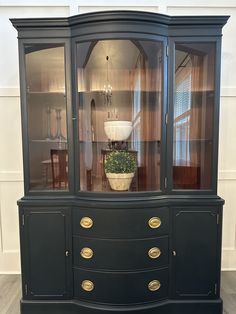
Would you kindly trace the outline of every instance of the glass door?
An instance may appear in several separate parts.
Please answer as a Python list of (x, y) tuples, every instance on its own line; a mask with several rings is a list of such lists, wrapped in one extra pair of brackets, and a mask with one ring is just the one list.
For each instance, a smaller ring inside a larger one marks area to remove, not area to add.
[(174, 86), (174, 108), (173, 112), (174, 116), (173, 133), (173, 189), (211, 189), (213, 146), (213, 126), (215, 93), (215, 43), (175, 43), (175, 63)]
[(80, 151), (79, 157), (80, 171), (80, 190), (85, 191), (111, 192), (118, 191), (160, 191), (161, 152), (163, 97), (162, 87), (163, 83), (163, 43), (158, 41), (151, 41), (131, 39), (129, 40), (96, 40), (77, 44), (77, 95), (78, 125), (78, 135)]
[(29, 184), (30, 190), (68, 190), (68, 165), (67, 142), (66, 106), (65, 83), (65, 67), (64, 44), (33, 44), (25, 46), (26, 87), (27, 91), (28, 136), (29, 144), (29, 171), (30, 175)]

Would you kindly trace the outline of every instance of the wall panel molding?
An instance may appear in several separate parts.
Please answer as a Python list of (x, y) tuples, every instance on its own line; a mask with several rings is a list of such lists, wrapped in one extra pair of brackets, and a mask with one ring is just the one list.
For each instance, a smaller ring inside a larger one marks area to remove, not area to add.
[(0, 97), (20, 97), (20, 89), (17, 87), (0, 87)]
[(59, 7), (64, 6), (62, 7), (67, 7), (69, 6), (71, 2), (75, 2), (76, 1), (68, 0), (56, 0), (58, 1), (52, 0), (39, 0), (41, 1), (33, 0), (29, 0), (31, 1), (25, 0), (2, 0), (0, 3), (0, 7), (26, 7), (24, 6), (31, 7), (43, 7), (54, 6)]
[(220, 170), (218, 174), (218, 181), (236, 180), (236, 170)]
[(23, 172), (21, 171), (0, 171), (0, 182), (23, 182)]
[(221, 97), (236, 97), (236, 87), (222, 87), (221, 90)]
[[(2, 0), (0, 4), (0, 7), (19, 7), (24, 6), (31, 7), (29, 6), (36, 7), (34, 6), (39, 7), (46, 6), (44, 7), (53, 6), (58, 6), (56, 7), (64, 6), (68, 6), (66, 7), (73, 6), (77, 7), (81, 6), (85, 6), (96, 7), (107, 6), (107, 0), (93, 0), (89, 1), (83, 0), (78, 1), (72, 0), (41, 0), (40, 2), (36, 0), (30, 0), (32, 1), (26, 0)], [(158, 6), (158, 1), (154, 0), (132, 0), (128, 1), (124, 0), (119, 0), (121, 1), (114, 1), (113, 3), (109, 3), (109, 6), (117, 6), (124, 7), (128, 6), (141, 7), (139, 6), (147, 7), (151, 7)], [(163, 0), (159, 2), (163, 3)]]
[(100, 11), (119, 10), (129, 10), (142, 11), (155, 12), (155, 13), (159, 12), (159, 8), (157, 5), (153, 6), (134, 5), (130, 5), (130, 4), (131, 3), (127, 2), (128, 5), (124, 6), (115, 5), (115, 6), (110, 5), (108, 6), (96, 6), (86, 5), (84, 6), (80, 5), (79, 8), (79, 13), (87, 13), (95, 11)]
[[(216, 5), (216, 4), (197, 4), (193, 4), (189, 3), (189, 5), (167, 5), (167, 11), (172, 9), (176, 10), (181, 9), (179, 10), (188, 9), (195, 9), (193, 8), (202, 9), (213, 9), (211, 10), (218, 9), (223, 9), (221, 8), (228, 9), (235, 9), (236, 7), (236, 2), (234, 5), (233, 3), (228, 5), (220, 4)], [(193, 12), (194, 14), (194, 11)]]

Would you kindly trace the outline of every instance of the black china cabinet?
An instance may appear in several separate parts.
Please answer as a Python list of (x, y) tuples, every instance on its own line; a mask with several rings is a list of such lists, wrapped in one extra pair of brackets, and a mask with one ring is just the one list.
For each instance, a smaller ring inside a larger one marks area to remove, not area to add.
[(227, 22), (228, 16), (170, 16), (145, 12), (125, 11), (109, 11), (85, 14), (64, 18), (11, 19), (14, 26), (18, 31), (19, 45), (25, 196), (19, 201), (23, 297), (21, 303), (21, 314), (119, 314), (222, 314), (222, 304), (220, 297), (221, 239), (223, 201), (217, 194), (218, 128), (219, 112), (221, 39), (223, 25)]

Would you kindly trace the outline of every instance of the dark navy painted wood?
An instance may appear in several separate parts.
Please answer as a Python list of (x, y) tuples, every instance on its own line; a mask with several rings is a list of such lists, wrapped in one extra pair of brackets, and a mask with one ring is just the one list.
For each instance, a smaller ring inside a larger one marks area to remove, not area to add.
[(198, 34), (204, 36), (206, 35), (206, 27), (208, 31), (208, 35), (221, 35), (221, 29), (227, 21), (230, 16), (170, 16), (148, 12), (130, 11), (118, 11), (112, 11), (96, 12), (78, 15), (66, 18), (51, 18), (17, 19), (11, 19), (11, 21), (18, 31), (20, 37), (33, 36), (40, 36), (40, 33), (50, 37), (54, 35), (54, 38), (60, 31), (65, 36), (75, 36), (82, 35), (84, 29), (88, 33), (92, 34), (100, 32), (109, 31), (114, 33), (117, 29), (124, 32), (127, 32), (127, 26), (134, 31), (137, 26), (142, 28), (143, 31), (148, 26), (150, 34), (159, 32), (159, 35), (171, 36), (175, 36), (176, 34), (194, 36), (194, 34)]
[(31, 208), (33, 209), (25, 209), (21, 217), (22, 228), (21, 229), (23, 245), (22, 250), (23, 248), (24, 262), (23, 273), (24, 283), (23, 288), (24, 298), (29, 299), (64, 299), (69, 297), (71, 289), (67, 284), (71, 284), (69, 280), (71, 270), (70, 259), (66, 252), (71, 252), (68, 230), (70, 225), (68, 210), (64, 209), (43, 208), (37, 209)]
[(218, 227), (219, 222), (218, 209), (213, 207), (196, 207), (182, 208), (184, 207), (173, 209), (173, 249), (176, 253), (176, 256), (173, 256), (173, 285), (174, 289), (173, 293), (174, 297), (187, 299), (204, 298), (215, 298), (217, 294), (217, 289), (219, 274), (217, 274), (217, 263), (218, 255), (217, 251)]
[[(133, 240), (121, 240), (101, 239), (97, 239), (74, 236), (73, 239), (73, 245), (74, 265), (78, 267), (94, 269), (113, 270), (139, 270), (151, 268), (153, 269), (161, 267), (168, 266), (168, 257), (169, 253), (168, 238), (167, 236), (157, 238)], [(80, 253), (84, 246), (93, 249), (93, 254), (92, 258), (88, 259), (83, 258)], [(148, 252), (152, 247), (157, 247), (161, 250), (161, 255), (155, 259), (149, 257)]]
[[(73, 234), (80, 236), (97, 238), (116, 238), (120, 239), (137, 238), (147, 238), (165, 235), (169, 234), (169, 211), (167, 207), (159, 208), (154, 208), (152, 209), (148, 208), (134, 209), (130, 210), (127, 204), (126, 207), (117, 211), (111, 208), (107, 209), (96, 208), (92, 209), (86, 208), (74, 208), (72, 216), (73, 224)], [(80, 224), (81, 219), (86, 216), (91, 218), (94, 222), (93, 226), (89, 229), (82, 228)], [(155, 229), (150, 228), (148, 221), (153, 217), (159, 217), (162, 223), (159, 228)]]
[(116, 314), (120, 313), (125, 314), (190, 314), (222, 314), (223, 312), (222, 302), (221, 298), (216, 300), (195, 300), (190, 302), (173, 300), (147, 304), (135, 306), (107, 306), (103, 305), (80, 302), (73, 300), (70, 302), (59, 302), (55, 303), (51, 302), (37, 302), (31, 303), (28, 301), (22, 301), (21, 306), (22, 314), (105, 314)]
[[(168, 297), (169, 278), (168, 277), (168, 268), (142, 272), (103, 272), (80, 269), (75, 268), (74, 271), (74, 296), (80, 300), (102, 303), (119, 304), (130, 304), (135, 303), (135, 304), (164, 299)], [(89, 292), (83, 290), (81, 286), (83, 280), (91, 280), (94, 284), (94, 289)], [(155, 291), (149, 291), (148, 286), (149, 282), (153, 280), (159, 280), (161, 284), (160, 290)]]

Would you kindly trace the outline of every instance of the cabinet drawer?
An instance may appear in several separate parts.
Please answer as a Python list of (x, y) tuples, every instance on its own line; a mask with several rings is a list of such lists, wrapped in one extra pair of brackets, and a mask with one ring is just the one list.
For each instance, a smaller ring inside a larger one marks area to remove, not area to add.
[[(168, 269), (164, 269), (156, 271), (148, 271), (128, 273), (102, 272), (85, 271), (80, 269), (74, 269), (74, 287), (75, 297), (81, 300), (83, 300), (101, 303), (119, 304), (142, 303), (167, 298), (168, 290)], [(149, 290), (153, 288), (153, 291)]]
[(130, 270), (152, 268), (156, 268), (168, 265), (168, 237), (164, 237), (151, 239), (137, 240), (117, 240), (95, 239), (80, 237), (73, 237), (73, 246), (74, 264), (79, 267), (113, 270)]
[[(80, 235), (88, 237), (109, 238), (139, 238), (156, 237), (162, 235), (168, 234), (169, 230), (169, 208), (133, 209), (88, 209), (80, 208), (73, 210), (73, 235)], [(81, 226), (82, 222), (85, 217), (91, 220), (84, 222), (90, 225)]]

